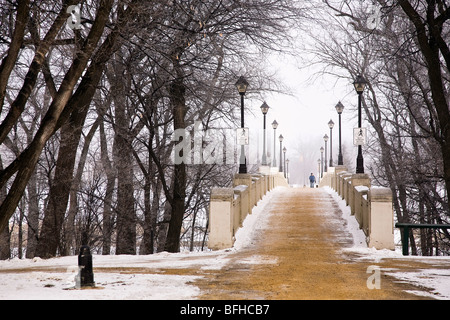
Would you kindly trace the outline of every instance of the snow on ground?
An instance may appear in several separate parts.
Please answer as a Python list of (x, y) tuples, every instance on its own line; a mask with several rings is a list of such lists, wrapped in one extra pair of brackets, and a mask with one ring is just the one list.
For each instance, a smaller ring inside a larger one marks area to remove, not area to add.
[[(162, 269), (177, 269), (192, 268), (199, 271), (220, 269), (226, 261), (227, 252), (185, 253), (171, 254), (165, 252), (152, 255), (140, 256), (127, 255), (109, 256), (93, 255), (95, 289), (75, 290), (75, 278), (78, 272), (77, 256), (63, 257), (43, 260), (38, 258), (21, 260), (17, 259), (0, 262), (0, 300), (7, 299), (21, 300), (26, 299), (44, 299), (48, 300), (57, 299), (69, 300), (98, 299), (144, 300), (151, 299), (157, 300), (192, 299), (199, 294), (199, 289), (189, 283), (201, 276), (165, 274)], [(94, 268), (101, 268), (101, 272), (96, 272)], [(133, 268), (128, 271), (120, 268)]]
[(343, 214), (343, 218), (347, 221), (347, 228), (352, 235), (354, 240), (354, 246), (344, 250), (361, 254), (361, 260), (373, 261), (374, 265), (380, 262), (384, 259), (395, 259), (412, 262), (416, 261), (425, 264), (429, 265), (425, 268), (414, 271), (380, 270), (384, 274), (396, 278), (400, 282), (407, 282), (427, 289), (431, 292), (421, 291), (418, 290), (411, 293), (445, 300), (450, 300), (450, 257), (446, 256), (434, 256), (430, 257), (418, 256), (403, 256), (401, 247), (400, 232), (398, 229), (394, 229), (394, 239), (396, 246), (396, 250), (377, 250), (373, 248), (368, 248), (365, 239), (365, 234), (359, 227), (358, 223), (355, 217), (351, 215), (351, 210), (335, 191), (327, 186), (323, 189), (327, 191), (338, 204)]
[[(41, 300), (91, 300), (96, 299), (119, 300), (186, 300), (193, 299), (200, 294), (199, 289), (191, 283), (202, 277), (202, 271), (219, 270), (228, 262), (231, 254), (252, 242), (252, 234), (265, 227), (266, 221), (264, 213), (269, 212), (270, 200), (276, 193), (281, 192), (280, 188), (276, 188), (264, 196), (243, 223), (243, 227), (237, 232), (235, 245), (232, 249), (204, 252), (169, 253), (165, 252), (145, 256), (125, 255), (109, 256), (93, 255), (95, 289), (75, 289), (75, 277), (78, 272), (78, 256), (63, 257), (48, 259), (12, 259), (0, 262), (0, 300)], [(193, 269), (192, 275), (177, 274), (173, 272), (166, 273), (164, 269)], [(259, 263), (270, 263), (266, 257), (251, 257), (245, 262), (250, 264)], [(132, 273), (117, 268), (134, 268)], [(102, 270), (96, 273), (95, 269)]]
[[(63, 257), (43, 260), (38, 258), (30, 259), (13, 259), (0, 262), (0, 300), (84, 300), (102, 299), (115, 300), (141, 300), (194, 300), (201, 292), (192, 282), (202, 277), (202, 271), (219, 270), (230, 260), (230, 255), (253, 242), (253, 235), (266, 227), (267, 214), (270, 210), (271, 198), (284, 189), (279, 187), (266, 194), (243, 223), (243, 227), (237, 232), (235, 245), (232, 249), (216, 251), (202, 252), (171, 253), (163, 252), (152, 255), (138, 256), (127, 255), (111, 256), (93, 255), (94, 268), (101, 271), (94, 271), (95, 289), (75, 290), (75, 277), (78, 272), (77, 256)], [(400, 248), (395, 251), (367, 248), (364, 235), (345, 204), (333, 190), (324, 188), (339, 205), (347, 222), (348, 230), (353, 234), (354, 246), (348, 249), (361, 254), (362, 258), (376, 263), (386, 258), (407, 259), (427, 263), (431, 267), (413, 272), (399, 272), (395, 270), (381, 270), (386, 274), (394, 276), (400, 281), (410, 282), (431, 289), (433, 298), (450, 299), (450, 257), (402, 257)], [(265, 261), (266, 257), (250, 257), (246, 263), (271, 263), (271, 261)], [(178, 269), (191, 269), (197, 271), (186, 275), (182, 272), (176, 273)], [(131, 272), (121, 268), (133, 268)], [(176, 272), (166, 272), (168, 268)], [(415, 294), (425, 294), (419, 291)]]

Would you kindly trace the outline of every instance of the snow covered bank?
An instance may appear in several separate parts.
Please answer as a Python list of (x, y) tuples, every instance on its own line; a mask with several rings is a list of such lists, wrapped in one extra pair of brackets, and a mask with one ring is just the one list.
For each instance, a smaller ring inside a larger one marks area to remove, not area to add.
[[(124, 300), (130, 299), (137, 300), (172, 300), (193, 299), (200, 294), (199, 289), (191, 283), (202, 277), (202, 272), (221, 269), (228, 261), (231, 254), (251, 244), (253, 235), (265, 226), (270, 199), (279, 192), (281, 188), (277, 188), (266, 194), (254, 209), (252, 214), (247, 216), (242, 228), (238, 231), (234, 248), (226, 250), (202, 252), (169, 253), (165, 252), (143, 256), (123, 255), (109, 256), (93, 255), (95, 289), (74, 290), (75, 282), (75, 277), (78, 272), (77, 256), (62, 257), (44, 260), (39, 258), (29, 259), (13, 259), (0, 262), (0, 300), (26, 300), (30, 299), (63, 300), (104, 299), (113, 300), (117, 299)], [(264, 257), (253, 257), (245, 263), (267, 263)], [(183, 274), (182, 269), (190, 269), (190, 275)], [(176, 274), (178, 269), (180, 274)]]
[[(200, 276), (169, 274), (165, 274), (162, 270), (168, 268), (174, 269), (195, 268), (203, 270), (220, 268), (224, 262), (223, 256), (219, 254), (203, 253), (199, 254), (191, 253), (169, 254), (165, 252), (147, 256), (130, 256), (126, 255), (112, 256), (93, 256), (95, 289), (74, 290), (75, 278), (78, 271), (76, 256), (48, 259), (49, 260), (33, 259), (20, 260), (16, 259), (0, 262), (0, 299), (70, 299), (122, 299), (191, 299), (199, 293), (198, 288), (189, 284)], [(96, 273), (96, 269), (101, 271)]]
[(384, 259), (396, 259), (404, 261), (418, 262), (429, 265), (427, 268), (420, 268), (416, 270), (401, 271), (394, 269), (380, 270), (384, 274), (396, 278), (400, 282), (404, 282), (411, 283), (420, 287), (427, 288), (431, 293), (417, 290), (411, 293), (418, 295), (429, 296), (438, 299), (450, 300), (450, 257), (441, 256), (437, 257), (403, 256), (401, 248), (400, 232), (397, 228), (393, 231), (396, 245), (396, 250), (377, 250), (373, 248), (368, 248), (367, 246), (364, 232), (360, 229), (357, 221), (355, 217), (351, 215), (350, 207), (346, 205), (345, 201), (332, 189), (328, 187), (322, 188), (331, 195), (334, 201), (336, 201), (347, 223), (348, 231), (352, 234), (354, 241), (354, 246), (343, 250), (356, 253), (360, 256), (359, 260), (365, 260), (370, 261), (375, 264), (380, 262)]

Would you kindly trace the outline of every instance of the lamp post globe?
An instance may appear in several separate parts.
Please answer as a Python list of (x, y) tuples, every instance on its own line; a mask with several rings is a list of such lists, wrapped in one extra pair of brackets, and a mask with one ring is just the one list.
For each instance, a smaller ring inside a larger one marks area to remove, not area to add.
[(235, 84), (235, 85), (240, 95), (245, 95), (246, 92), (249, 85), (249, 84), (246, 79), (242, 76), (241, 75)]
[(362, 94), (367, 84), (367, 80), (361, 75), (357, 75), (353, 83), (355, 89), (358, 94)]

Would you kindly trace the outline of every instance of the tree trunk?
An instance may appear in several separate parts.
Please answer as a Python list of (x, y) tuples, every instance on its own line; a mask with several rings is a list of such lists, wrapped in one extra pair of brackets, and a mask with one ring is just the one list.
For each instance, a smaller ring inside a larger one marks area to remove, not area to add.
[(109, 159), (105, 132), (104, 127), (104, 123), (101, 119), (100, 128), (100, 135), (101, 157), (102, 165), (106, 175), (107, 181), (106, 191), (104, 199), (103, 209), (102, 232), (103, 243), (102, 250), (102, 255), (109, 255), (111, 250), (111, 238), (113, 229), (112, 226), (112, 200), (114, 189), (116, 176)]
[[(157, 252), (162, 252), (167, 250), (166, 247), (166, 242), (168, 233), (168, 229), (171, 216), (172, 208), (168, 201), (166, 201), (164, 207), (162, 221), (160, 221), (158, 231), (158, 241)], [(173, 189), (172, 187), (171, 190)]]
[[(178, 252), (180, 247), (180, 237), (185, 208), (186, 184), (186, 167), (184, 162), (174, 165), (173, 184), (173, 193), (171, 205), (171, 214), (165, 246), (165, 250), (169, 252)], [(172, 82), (170, 89), (170, 97), (173, 108), (172, 110), (174, 119), (174, 130), (185, 128), (185, 117), (186, 113), (185, 96), (185, 86), (181, 77), (179, 77)]]
[[(117, 170), (117, 206), (116, 210), (117, 214), (117, 225), (116, 254), (136, 254), (136, 216), (134, 204), (135, 201), (133, 192), (134, 188), (133, 182), (132, 151), (131, 143), (122, 133), (116, 133), (115, 141), (116, 155), (115, 165)], [(116, 106), (116, 116), (118, 109), (121, 107)], [(120, 121), (116, 117), (116, 125)]]
[(37, 246), (38, 242), (39, 214), (39, 202), (37, 190), (37, 175), (36, 170), (31, 176), (29, 182), (27, 186), (28, 194), (28, 206), (27, 225), (28, 229), (27, 236), (27, 241), (26, 258), (31, 258), (35, 257), (35, 253)]
[[(10, 258), (10, 242), (9, 229), (9, 225), (2, 231), (0, 231), (0, 260), (5, 260)], [(3, 200), (6, 196), (5, 187), (0, 187), (0, 200), (4, 201)], [(3, 165), (1, 155), (0, 156), (0, 170), (3, 170)]]
[(81, 183), (82, 176), (87, 158), (89, 147), (100, 122), (100, 118), (97, 119), (92, 126), (89, 132), (85, 137), (83, 146), (75, 175), (71, 185), (69, 207), (67, 215), (66, 223), (64, 225), (63, 232), (64, 244), (62, 242), (61, 255), (70, 255), (77, 252), (77, 247), (74, 241), (75, 237), (75, 218), (77, 214), (78, 199), (77, 194), (79, 190)]
[(147, 172), (145, 177), (144, 192), (144, 217), (143, 234), (142, 241), (140, 247), (139, 254), (144, 255), (153, 253), (153, 233), (151, 219), (151, 184), (150, 179)]
[[(130, 116), (127, 112), (127, 104), (126, 93), (130, 88), (130, 80), (125, 66), (126, 62), (120, 61), (112, 61), (112, 69), (114, 73), (109, 75), (111, 83), (112, 98), (114, 102), (115, 118), (115, 122), (114, 127), (115, 131), (114, 142), (114, 163), (117, 173), (117, 205), (116, 209), (117, 217), (116, 234), (117, 232), (116, 245), (116, 254), (136, 254), (136, 224), (135, 201), (133, 192), (134, 188), (133, 181), (133, 156), (132, 135), (129, 128), (130, 122)], [(124, 58), (117, 54), (116, 59), (122, 59)]]
[(75, 161), (77, 153), (83, 125), (87, 114), (88, 108), (84, 107), (82, 112), (74, 112), (71, 117), (70, 122), (62, 128), (60, 144), (53, 183), (50, 187), (49, 202), (46, 208), (37, 250), (37, 256), (44, 258), (55, 256), (60, 245), (61, 230), (65, 214), (72, 185)]
[(9, 228), (10, 227), (6, 228), (1, 232), (0, 233), (0, 260), (6, 260), (11, 258), (10, 249), (10, 239)]

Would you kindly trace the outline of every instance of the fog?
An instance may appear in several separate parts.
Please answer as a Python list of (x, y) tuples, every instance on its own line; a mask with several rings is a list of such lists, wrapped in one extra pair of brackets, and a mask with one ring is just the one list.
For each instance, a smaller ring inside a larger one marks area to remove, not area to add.
[[(317, 177), (318, 169), (318, 160), (321, 156), (320, 147), (325, 147), (324, 134), (330, 135), (330, 130), (328, 126), (330, 119), (335, 123), (332, 133), (333, 147), (332, 154), (334, 165), (337, 165), (339, 146), (339, 118), (335, 108), (336, 104), (341, 101), (345, 107), (342, 116), (342, 144), (344, 159), (344, 163), (349, 169), (354, 167), (353, 156), (356, 160), (356, 149), (353, 145), (353, 127), (357, 127), (357, 95), (350, 80), (344, 79), (336, 80), (336, 77), (328, 75), (318, 75), (320, 71), (320, 66), (304, 68), (293, 58), (286, 57), (282, 62), (276, 61), (274, 65), (278, 72), (278, 78), (292, 90), (292, 94), (269, 94), (264, 98), (270, 108), (266, 116), (266, 150), (272, 157), (273, 151), (274, 130), (271, 125), (274, 119), (279, 123), (276, 132), (276, 162), (279, 167), (280, 147), (278, 137), (281, 133), (284, 138), (282, 146), (287, 148), (286, 157), (289, 161), (288, 169), (291, 184), (307, 184), (307, 178), (313, 172)], [(263, 117), (260, 107), (263, 101), (252, 101), (246, 98), (245, 105), (247, 109), (245, 124), (250, 130), (250, 143), (253, 152), (256, 146), (256, 157), (261, 161), (263, 146)], [(327, 159), (329, 164), (330, 148), (330, 141), (328, 141), (327, 151)]]

